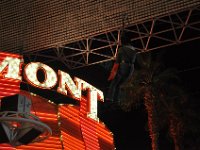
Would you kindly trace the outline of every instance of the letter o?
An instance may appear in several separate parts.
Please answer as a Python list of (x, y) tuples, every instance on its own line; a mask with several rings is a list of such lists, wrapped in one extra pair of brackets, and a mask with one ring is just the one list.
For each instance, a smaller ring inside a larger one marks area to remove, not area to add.
[[(24, 69), (25, 77), (25, 78), (30, 84), (39, 88), (46, 89), (50, 89), (54, 87), (56, 85), (57, 81), (57, 76), (54, 70), (48, 66), (42, 63), (38, 62), (33, 62), (28, 64), (27, 64)], [(38, 80), (37, 75), (37, 73), (39, 69), (42, 69), (45, 75), (45, 78), (43, 82), (42, 83)]]

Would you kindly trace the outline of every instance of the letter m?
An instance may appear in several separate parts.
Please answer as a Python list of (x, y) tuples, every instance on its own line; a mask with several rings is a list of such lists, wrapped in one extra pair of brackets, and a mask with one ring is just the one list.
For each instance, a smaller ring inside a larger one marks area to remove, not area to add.
[(0, 52), (0, 76), (3, 76), (5, 78), (10, 78), (14, 79), (21, 80), (20, 71), (20, 65), (22, 61), (23, 60), (21, 60), (19, 55), (11, 54), (9, 55), (8, 53), (4, 53)]

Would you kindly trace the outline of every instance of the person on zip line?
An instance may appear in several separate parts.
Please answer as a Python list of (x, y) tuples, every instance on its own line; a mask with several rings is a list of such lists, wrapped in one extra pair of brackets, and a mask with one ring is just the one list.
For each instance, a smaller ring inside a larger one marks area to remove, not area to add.
[(129, 37), (124, 34), (122, 34), (121, 39), (121, 46), (118, 50), (118, 52), (113, 66), (111, 70), (110, 74), (108, 78), (108, 81), (110, 81), (110, 84), (108, 90), (106, 94), (105, 100), (110, 102), (113, 103), (118, 103), (120, 102), (119, 95), (120, 89), (120, 85), (121, 85), (127, 81), (133, 74), (134, 70), (134, 65), (138, 51), (131, 45), (131, 41)]

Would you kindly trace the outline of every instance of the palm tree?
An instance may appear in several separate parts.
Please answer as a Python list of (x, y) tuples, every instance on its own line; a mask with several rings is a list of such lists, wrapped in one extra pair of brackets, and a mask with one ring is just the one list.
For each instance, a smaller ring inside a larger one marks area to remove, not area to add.
[[(168, 126), (168, 130), (169, 134), (172, 139), (174, 143), (174, 150), (182, 150), (182, 140), (184, 131), (185, 121), (186, 117), (185, 116), (186, 113), (183, 107), (183, 104), (187, 101), (187, 97), (183, 89), (176, 85), (175, 85), (172, 84), (167, 86), (162, 89), (162, 95), (160, 95), (160, 105), (162, 105), (158, 107), (162, 107), (162, 112), (163, 112), (162, 118), (166, 118), (165, 119), (167, 122)], [(159, 109), (160, 110), (161, 112), (161, 109)]]
[[(164, 111), (165, 113), (168, 112), (167, 118), (170, 120), (169, 126), (171, 135), (172, 136), (176, 148), (178, 144), (177, 137), (179, 132), (176, 132), (181, 122), (177, 116), (175, 115), (174, 111), (171, 106), (175, 106), (167, 102), (165, 98), (168, 93), (169, 89), (165, 89), (172, 87), (171, 84), (177, 79), (176, 73), (174, 69), (164, 69), (163, 65), (159, 62), (160, 56), (155, 59), (148, 53), (145, 53), (138, 58), (140, 59), (139, 63), (141, 67), (140, 69), (135, 71), (132, 78), (121, 87), (121, 106), (123, 110), (128, 111), (135, 107), (139, 103), (137, 102), (143, 101), (147, 113), (149, 134), (151, 139), (152, 150), (159, 150), (158, 141), (159, 137), (160, 121), (159, 122), (161, 112)], [(180, 150), (177, 147), (176, 150)]]

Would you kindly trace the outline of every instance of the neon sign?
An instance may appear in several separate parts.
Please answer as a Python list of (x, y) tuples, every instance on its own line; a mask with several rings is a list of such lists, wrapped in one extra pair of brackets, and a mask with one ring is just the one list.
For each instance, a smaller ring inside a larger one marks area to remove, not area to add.
[[(87, 89), (89, 89), (89, 102), (88, 117), (89, 117), (95, 120), (98, 120), (97, 113), (97, 101), (98, 99), (103, 101), (104, 97), (103, 92), (91, 85), (85, 81), (76, 77), (75, 76), (74, 81), (69, 74), (63, 71), (59, 70), (57, 74), (56, 73), (52, 68), (47, 65), (40, 62), (32, 62), (25, 65), (24, 70), (24, 76), (27, 82), (33, 86), (38, 88), (45, 89), (51, 89), (57, 85), (58, 82), (57, 92), (58, 92), (64, 95), (68, 95), (72, 96), (75, 100), (80, 100), (81, 96), (81, 91)], [(21, 73), (20, 67), (23, 63), (24, 62), (22, 58), (18, 58), (10, 56), (6, 56), (0, 63), (0, 75), (4, 77), (21, 81), (22, 79)], [(45, 77), (44, 81), (40, 82), (37, 77), (37, 74), (38, 70), (42, 70)]]

